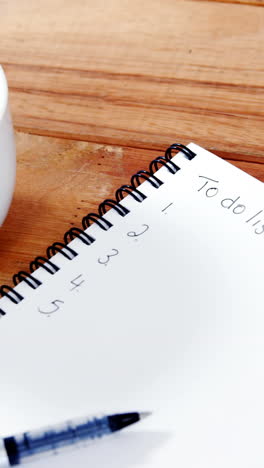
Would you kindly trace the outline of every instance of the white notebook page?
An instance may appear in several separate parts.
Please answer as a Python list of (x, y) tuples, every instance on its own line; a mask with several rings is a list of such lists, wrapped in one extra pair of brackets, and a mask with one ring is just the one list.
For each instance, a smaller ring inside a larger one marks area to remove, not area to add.
[(146, 181), (140, 188), (148, 197), (141, 204), (128, 197), (122, 203), (132, 211), (122, 219), (113, 209), (105, 215), (114, 225), (106, 232), (94, 225), (87, 231), (97, 239), (91, 246), (86, 246), (77, 238), (70, 245), (80, 254), (71, 262), (58, 253), (52, 260), (62, 269), (52, 277), (41, 268), (35, 274), (44, 284), (34, 291), (23, 282), (15, 289), (26, 298), (17, 306), (4, 297), (0, 302), (0, 307), (9, 313), (0, 320), (1, 381), (0, 386), (0, 435), (4, 436), (83, 415), (141, 410), (153, 410), (153, 416), (127, 430), (64, 456), (51, 458), (35, 463), (34, 467), (113, 467), (117, 468), (174, 467), (188, 468), (263, 467), (264, 373), (264, 324), (263, 305), (264, 241), (264, 184), (192, 143), (190, 148), (198, 154), (191, 162), (182, 155), (177, 155), (174, 160), (182, 169), (173, 176), (164, 167), (156, 174), (165, 183), (157, 190)]

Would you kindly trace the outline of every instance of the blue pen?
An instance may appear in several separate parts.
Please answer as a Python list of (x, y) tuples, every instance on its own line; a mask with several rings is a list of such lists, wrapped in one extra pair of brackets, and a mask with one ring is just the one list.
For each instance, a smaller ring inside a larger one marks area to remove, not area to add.
[(74, 446), (80, 442), (101, 437), (105, 435), (118, 431), (136, 422), (151, 414), (147, 412), (133, 412), (131, 413), (117, 414), (96, 418), (84, 418), (67, 422), (59, 425), (45, 428), (38, 430), (27, 432), (21, 434), (0, 439), (0, 468), (4, 468), (17, 465), (35, 460), (45, 455), (56, 455), (61, 452), (68, 446)]

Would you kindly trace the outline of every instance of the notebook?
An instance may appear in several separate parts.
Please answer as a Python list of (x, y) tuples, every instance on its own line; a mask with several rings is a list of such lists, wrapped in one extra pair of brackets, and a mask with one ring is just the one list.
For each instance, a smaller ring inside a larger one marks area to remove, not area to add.
[(35, 468), (53, 467), (176, 468), (262, 468), (264, 463), (263, 441), (264, 433), (264, 324), (263, 291), (264, 263), (264, 190), (261, 182), (195, 144), (171, 146), (162, 157), (151, 163), (149, 172), (140, 172), (131, 178), (132, 191), (127, 185), (117, 192), (117, 200), (101, 203), (98, 215), (86, 216), (83, 222), (84, 231), (72, 231), (66, 235), (67, 245), (55, 243), (49, 250), (49, 262), (39, 259), (31, 264), (31, 277), (23, 273), (15, 277), (15, 289), (2, 288), (0, 331), (1, 371), (0, 396), (0, 436), (5, 436), (85, 415), (140, 410), (153, 412), (152, 416), (115, 436), (111, 436), (60, 456), (41, 460), (34, 464)]

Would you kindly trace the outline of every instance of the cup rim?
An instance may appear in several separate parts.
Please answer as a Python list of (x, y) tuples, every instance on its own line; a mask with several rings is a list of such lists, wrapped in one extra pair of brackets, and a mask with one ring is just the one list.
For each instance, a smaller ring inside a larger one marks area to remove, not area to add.
[(8, 90), (7, 81), (5, 76), (4, 71), (1, 65), (0, 66), (0, 121), (2, 120), (7, 107), (8, 99)]

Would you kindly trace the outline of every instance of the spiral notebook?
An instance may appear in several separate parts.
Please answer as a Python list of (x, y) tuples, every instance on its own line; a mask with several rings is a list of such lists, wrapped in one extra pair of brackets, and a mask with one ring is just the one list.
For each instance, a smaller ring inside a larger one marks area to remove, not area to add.
[(173, 144), (164, 155), (151, 163), (149, 171), (141, 171), (132, 177), (130, 186), (123, 186), (116, 193), (116, 200), (107, 200), (100, 205), (98, 214), (87, 215), (83, 221), (83, 230), (74, 228), (65, 234), (64, 242), (57, 242), (49, 247), (46, 259), (38, 258), (31, 262), (31, 274), (22, 271), (14, 277), (15, 288), (2, 287), (0, 331), (1, 371), (0, 396), (0, 435), (5, 436), (89, 414), (136, 410), (153, 410), (153, 415), (127, 431), (63, 455), (37, 462), (35, 468), (53, 467), (176, 468), (252, 468), (263, 467), (264, 373), (264, 326), (263, 293), (264, 263), (264, 191), (262, 183), (193, 143), (187, 146)]

